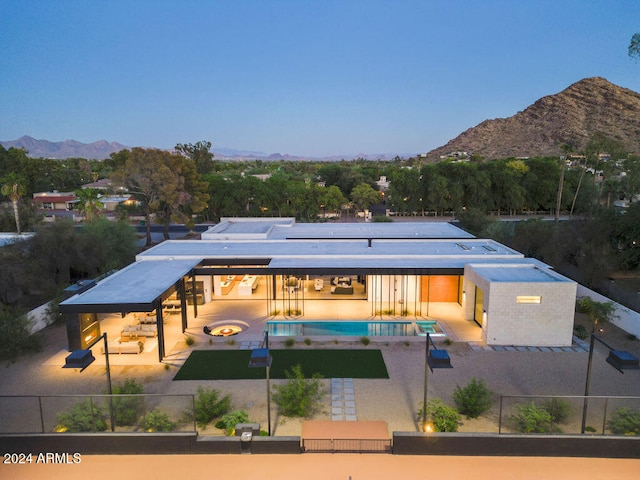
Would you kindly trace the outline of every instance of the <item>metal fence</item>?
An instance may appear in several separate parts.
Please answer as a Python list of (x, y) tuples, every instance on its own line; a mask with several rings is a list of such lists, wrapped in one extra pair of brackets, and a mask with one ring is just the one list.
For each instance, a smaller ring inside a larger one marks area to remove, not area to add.
[[(640, 397), (602, 396), (501, 396), (498, 433), (503, 434), (540, 434), (579, 435), (583, 434), (600, 435), (640, 435)], [(583, 421), (585, 428), (582, 432)]]
[(335, 453), (339, 452), (344, 453), (352, 452), (353, 453), (387, 453), (391, 452), (391, 439), (314, 439), (302, 438), (302, 452)]
[(137, 433), (148, 432), (176, 432), (183, 433), (196, 432), (195, 415), (195, 399), (193, 395), (176, 395), (154, 394), (126, 395), (75, 395), (39, 396), (0, 396), (0, 434), (32, 433), (97, 432)]

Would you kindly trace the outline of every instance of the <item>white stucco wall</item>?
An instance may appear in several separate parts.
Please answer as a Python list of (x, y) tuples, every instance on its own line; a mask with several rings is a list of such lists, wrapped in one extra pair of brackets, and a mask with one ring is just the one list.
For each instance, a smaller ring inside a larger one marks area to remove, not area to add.
[[(492, 282), (488, 293), (487, 309), (486, 343), (490, 345), (558, 346), (571, 346), (572, 336), (575, 306), (576, 284), (571, 282), (553, 283), (530, 283)], [(540, 295), (541, 304), (518, 304), (515, 299), (519, 295)]]
[[(469, 266), (465, 267), (463, 310), (467, 319), (473, 319), (476, 286), (485, 292), (483, 309), (487, 314), (482, 323), (483, 339), (490, 345), (529, 346), (571, 346), (572, 338), (577, 284), (556, 274), (553, 275), (562, 280), (538, 281), (533, 282), (491, 281), (482, 276), (482, 268), (474, 269)], [(516, 304), (516, 296), (541, 296), (541, 304)]]

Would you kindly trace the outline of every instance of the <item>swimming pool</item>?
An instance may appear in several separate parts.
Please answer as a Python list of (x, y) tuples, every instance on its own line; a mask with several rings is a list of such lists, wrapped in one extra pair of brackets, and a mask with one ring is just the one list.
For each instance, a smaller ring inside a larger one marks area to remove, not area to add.
[(403, 321), (278, 321), (268, 321), (265, 330), (272, 336), (415, 336), (419, 335), (424, 336), (427, 332), (434, 336), (445, 336), (445, 333), (436, 321), (419, 321), (413, 322)]

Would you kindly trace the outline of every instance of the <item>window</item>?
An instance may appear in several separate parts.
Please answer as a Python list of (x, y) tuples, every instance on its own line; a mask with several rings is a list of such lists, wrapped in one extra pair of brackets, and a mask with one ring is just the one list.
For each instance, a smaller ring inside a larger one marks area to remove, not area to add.
[(541, 302), (541, 296), (517, 296), (516, 299), (516, 303), (519, 304), (540, 304)]

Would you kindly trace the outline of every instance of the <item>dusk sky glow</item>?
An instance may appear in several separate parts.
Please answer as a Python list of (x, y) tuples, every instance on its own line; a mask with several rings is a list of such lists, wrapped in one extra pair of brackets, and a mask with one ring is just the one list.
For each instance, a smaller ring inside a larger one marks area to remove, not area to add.
[(0, 140), (14, 140), (23, 135), (54, 141), (72, 139), (87, 143), (102, 139), (132, 146), (170, 148), (177, 144), (209, 140), (217, 147), (306, 156), (348, 155), (362, 153), (418, 154), (439, 146), (486, 119), (512, 116), (544, 95), (555, 94), (584, 77), (600, 76), (622, 87), (640, 92), (640, 63), (626, 55), (631, 36), (640, 30), (640, 0), (397, 0), (241, 0), (233, 1), (179, 0), (78, 1), (66, 0), (0, 0)]

